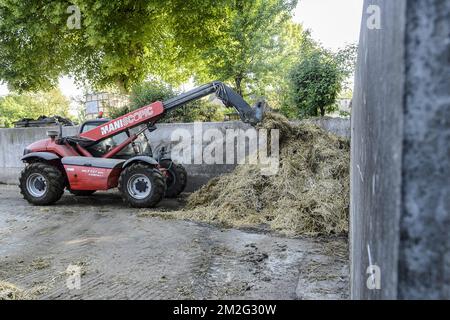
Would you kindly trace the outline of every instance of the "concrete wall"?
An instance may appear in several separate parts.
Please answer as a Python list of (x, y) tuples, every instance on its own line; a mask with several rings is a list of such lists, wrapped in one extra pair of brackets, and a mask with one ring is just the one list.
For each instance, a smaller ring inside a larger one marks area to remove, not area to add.
[[(58, 128), (52, 127), (46, 128), (24, 128), (0, 129), (0, 183), (6, 183), (17, 184), (19, 174), (23, 167), (23, 164), (20, 159), (26, 146), (38, 140), (48, 138), (46, 135), (47, 130), (58, 130)], [(78, 127), (63, 127), (63, 135), (73, 135), (77, 133)]]
[[(450, 2), (431, 0), (418, 1), (414, 0), (365, 0), (364, 5), (352, 114), (351, 171), (351, 296), (357, 299), (369, 299), (450, 298), (450, 193), (449, 188), (450, 124)], [(381, 10), (381, 29), (368, 29), (366, 23), (368, 16), (366, 10), (369, 5), (377, 5)], [(369, 265), (379, 265), (381, 273), (381, 289), (368, 289), (367, 282)]]
[[(195, 152), (201, 152), (202, 149), (198, 149), (198, 143), (194, 139), (194, 123), (179, 123), (175, 124), (157, 124), (158, 129), (148, 135), (155, 155), (161, 147), (172, 148), (175, 143), (171, 143), (171, 136), (174, 130), (184, 130), (192, 136), (191, 143), (191, 159), (190, 163), (183, 163), (188, 173), (188, 184), (186, 188), (187, 191), (192, 191), (197, 189), (208, 182), (212, 178), (231, 171), (235, 168), (235, 165), (219, 164), (208, 165), (204, 164), (194, 164), (194, 158)], [(210, 129), (217, 129), (225, 136), (227, 129), (247, 129), (251, 127), (239, 121), (231, 121), (227, 122), (217, 122), (201, 123), (201, 127), (200, 138), (204, 132)], [(202, 148), (203, 148), (209, 143), (203, 142)], [(236, 145), (235, 143), (234, 148), (236, 154)]]
[(406, 13), (407, 20), (406, 37), (406, 74), (403, 128), (402, 191), (402, 212), (400, 220), (399, 273), (398, 295), (401, 298), (421, 298), (450, 299), (450, 1), (425, 0), (419, 1), (409, 0)]
[[(23, 166), (20, 160), (25, 147), (31, 143), (37, 140), (46, 138), (46, 130), (56, 130), (56, 128), (16, 128), (14, 129), (0, 129), (0, 183), (16, 184), (18, 180), (18, 176)], [(196, 189), (207, 182), (211, 178), (232, 170), (235, 165), (217, 164), (213, 165), (195, 164), (187, 164), (186, 167), (189, 176), (187, 190), (191, 191)], [(170, 148), (171, 143), (171, 134), (175, 129), (186, 130), (189, 134), (193, 135), (194, 131), (194, 123), (182, 123), (180, 124), (157, 124), (158, 129), (149, 134), (152, 147), (155, 153), (163, 146)], [(345, 137), (349, 137), (350, 127), (349, 119), (338, 119), (328, 118), (322, 121), (314, 120), (318, 125), (329, 131)], [(250, 127), (239, 121), (230, 121), (228, 122), (223, 122), (203, 123), (202, 128), (203, 132), (209, 129), (217, 129), (224, 134), (227, 129), (245, 129)], [(63, 127), (63, 135), (72, 135), (76, 134), (78, 127)], [(196, 145), (192, 138), (192, 151), (194, 151)]]
[(346, 118), (341, 118), (321, 117), (305, 120), (303, 121), (307, 122), (312, 123), (317, 125), (325, 130), (333, 133), (339, 136), (349, 138), (349, 140), (351, 135), (350, 124), (350, 119)]

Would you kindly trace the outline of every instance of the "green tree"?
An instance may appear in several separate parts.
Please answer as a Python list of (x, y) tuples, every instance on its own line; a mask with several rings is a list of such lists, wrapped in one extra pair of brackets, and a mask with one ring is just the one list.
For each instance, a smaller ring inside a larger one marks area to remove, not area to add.
[(255, 80), (255, 85), (250, 84), (253, 93), (259, 97), (264, 95), (270, 107), (276, 109), (280, 109), (284, 106), (290, 103), (290, 80), (288, 75), (292, 68), (298, 61), (298, 53), (304, 40), (305, 34), (301, 25), (294, 23), (290, 21), (286, 21), (282, 28), (278, 41), (280, 50), (269, 57), (267, 65), (271, 68)]
[(130, 101), (129, 105), (122, 108), (115, 109), (111, 109), (108, 116), (112, 118), (115, 118), (142, 107), (153, 102), (158, 101), (163, 101), (172, 97), (175, 96), (175, 92), (173, 88), (169, 85), (161, 81), (152, 80), (154, 81), (148, 81), (138, 84), (133, 85), (130, 95)]
[(232, 5), (223, 11), (225, 23), (221, 24), (217, 34), (218, 40), (201, 54), (204, 62), (204, 71), (209, 80), (214, 79), (231, 82), (237, 92), (242, 95), (246, 95), (262, 91), (267, 84), (267, 80), (271, 78), (279, 69), (274, 58), (283, 56), (284, 51), (288, 45), (286, 34), (298, 36), (300, 32), (286, 22), (290, 19), (290, 12), (296, 6), (297, 0), (257, 0), (253, 1), (235, 0)]
[(293, 70), (291, 74), (293, 89), (293, 101), (297, 110), (297, 115), (301, 118), (309, 116), (324, 116), (326, 112), (334, 111), (336, 98), (341, 89), (341, 83), (342, 79), (338, 64), (332, 55), (324, 50), (314, 50), (306, 56), (305, 55)]
[(70, 102), (62, 94), (58, 89), (54, 89), (48, 92), (41, 92), (21, 94), (13, 93), (1, 98), (0, 99), (0, 122), (2, 122), (5, 127), (11, 127), (15, 121), (17, 121), (23, 118), (37, 118), (42, 115), (49, 116), (57, 115), (70, 118), (69, 107), (70, 109)]
[(358, 46), (357, 44), (349, 44), (337, 51), (334, 56), (339, 66), (340, 71), (343, 79), (342, 86), (343, 91), (351, 92), (353, 89), (353, 82), (354, 74), (356, 66)]
[(185, 106), (171, 112), (167, 117), (163, 119), (164, 122), (173, 123), (187, 123), (196, 121), (205, 122), (223, 121), (227, 109), (223, 106), (219, 104), (212, 103), (204, 99), (191, 102)]
[(290, 118), (302, 118), (312, 116), (324, 115), (337, 110), (335, 102), (342, 89), (349, 92), (355, 65), (357, 46), (353, 44), (345, 47), (334, 53), (321, 47), (318, 43), (311, 39), (310, 35), (306, 34), (301, 44), (299, 52), (299, 59), (292, 69), (289, 75), (290, 85), (290, 97), (287, 103), (282, 107), (282, 112)]
[[(123, 0), (118, 1), (102, 0), (74, 0), (70, 2), (63, 0), (0, 0), (0, 80), (4, 80), (12, 90), (45, 90), (56, 86), (58, 77), (64, 74), (72, 74), (80, 82), (86, 82), (98, 89), (113, 84), (123, 91), (129, 91), (133, 84), (143, 81), (148, 74), (158, 75), (163, 79), (172, 83), (178, 83), (187, 80), (194, 72), (197, 63), (194, 58), (199, 51), (214, 44), (220, 25), (224, 23), (222, 11), (229, 7), (233, 0), (218, 0), (213, 3), (201, 0), (193, 0), (188, 3), (183, 0), (153, 0), (145, 1)], [(80, 9), (81, 21), (80, 29), (70, 29), (66, 23), (71, 13), (66, 11), (72, 3)]]

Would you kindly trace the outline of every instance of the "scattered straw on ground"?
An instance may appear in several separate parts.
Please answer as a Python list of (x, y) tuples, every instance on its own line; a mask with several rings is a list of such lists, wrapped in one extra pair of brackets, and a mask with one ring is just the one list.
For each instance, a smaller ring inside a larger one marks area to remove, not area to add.
[(275, 114), (267, 114), (261, 126), (267, 129), (280, 129), (280, 171), (274, 176), (263, 176), (258, 165), (240, 165), (233, 172), (214, 179), (189, 197), (186, 209), (175, 214), (182, 218), (203, 221), (233, 227), (248, 227), (265, 224), (272, 229), (291, 236), (304, 235), (317, 235), (346, 234), (348, 229), (349, 185), (349, 141), (336, 136), (312, 124), (291, 125), (283, 116)]
[(0, 281), (0, 300), (17, 300), (30, 299), (29, 295), (23, 290), (12, 284), (7, 282)]
[(30, 266), (35, 269), (38, 270), (46, 269), (46, 268), (50, 267), (50, 262), (47, 260), (43, 258), (37, 258), (31, 262)]

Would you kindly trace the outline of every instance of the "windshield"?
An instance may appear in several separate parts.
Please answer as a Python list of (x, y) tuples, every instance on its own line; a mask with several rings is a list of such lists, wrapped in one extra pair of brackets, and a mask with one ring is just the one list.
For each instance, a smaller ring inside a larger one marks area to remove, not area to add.
[[(134, 142), (136, 148), (133, 148), (131, 143), (125, 147), (118, 153), (113, 158), (120, 158), (127, 159), (133, 156), (140, 155), (152, 156), (152, 153), (150, 145), (145, 133), (141, 133), (138, 137)], [(86, 149), (95, 157), (100, 157), (116, 147), (126, 140), (128, 136), (124, 131), (115, 135), (102, 140)], [(102, 124), (94, 123), (88, 123), (83, 126), (82, 132), (85, 132), (94, 128)], [(143, 128), (143, 126), (139, 126), (129, 130), (131, 135), (136, 133)]]
[(95, 128), (96, 127), (102, 124), (103, 123), (85, 123), (83, 127), (81, 133), (83, 133)]

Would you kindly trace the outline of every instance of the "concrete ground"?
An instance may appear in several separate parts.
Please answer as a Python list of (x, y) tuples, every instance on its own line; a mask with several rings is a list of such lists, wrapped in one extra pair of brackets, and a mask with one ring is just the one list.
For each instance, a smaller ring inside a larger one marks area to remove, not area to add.
[[(341, 238), (288, 238), (258, 230), (221, 229), (213, 226), (185, 221), (164, 219), (164, 211), (180, 209), (184, 200), (165, 200), (153, 211), (161, 212), (161, 217), (149, 217), (141, 210), (127, 207), (115, 192), (99, 192), (90, 197), (76, 197), (66, 193), (56, 205), (44, 207), (32, 206), (22, 199), (17, 186), (0, 185), (0, 280), (11, 283), (27, 291), (36, 299), (345, 299), (349, 296), (347, 241)], [(71, 278), (67, 271), (69, 265), (81, 267), (81, 289), (69, 289), (67, 283)]]

